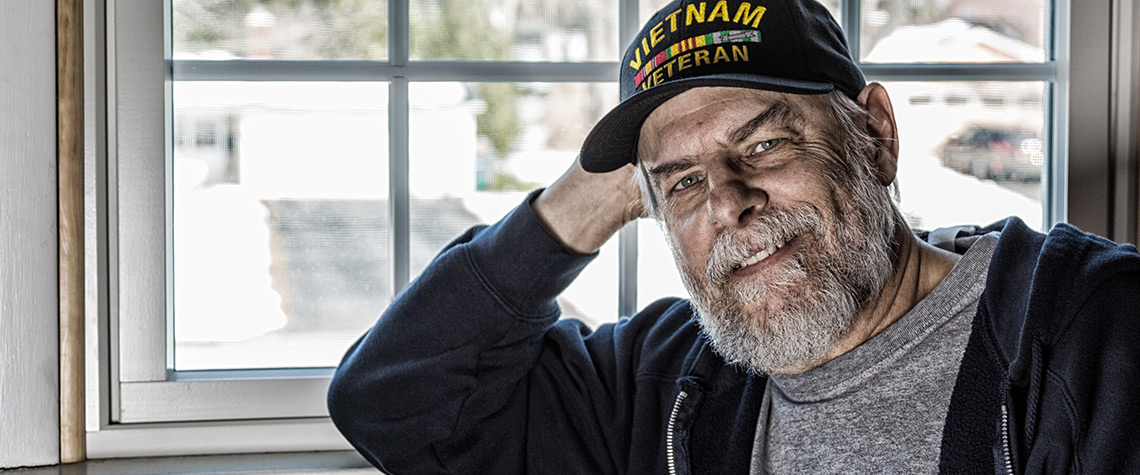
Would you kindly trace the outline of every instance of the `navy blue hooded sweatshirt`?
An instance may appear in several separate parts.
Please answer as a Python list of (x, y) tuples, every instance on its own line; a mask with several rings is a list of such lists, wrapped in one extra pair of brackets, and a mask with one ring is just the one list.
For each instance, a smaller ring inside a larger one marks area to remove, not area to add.
[[(526, 202), (494, 226), (473, 228), (450, 244), (393, 303), (372, 329), (351, 347), (331, 382), (328, 411), (341, 432), (371, 462), (388, 474), (652, 474), (747, 474), (766, 377), (725, 364), (700, 332), (688, 300), (658, 300), (633, 317), (591, 331), (578, 321), (561, 320), (555, 298), (591, 259), (568, 252), (540, 226)], [(943, 434), (939, 468), (945, 473), (1140, 473), (1140, 257), (1133, 246), (1115, 244), (1062, 224), (1044, 236), (1012, 218), (973, 232), (1001, 232), (953, 392)]]

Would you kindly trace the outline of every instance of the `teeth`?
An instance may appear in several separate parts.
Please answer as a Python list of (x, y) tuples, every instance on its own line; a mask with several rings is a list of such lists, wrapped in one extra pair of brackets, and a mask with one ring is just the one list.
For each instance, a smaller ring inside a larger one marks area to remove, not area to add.
[(752, 265), (762, 261), (781, 248), (788, 242), (784, 241), (777, 243), (771, 245), (767, 248), (750, 257), (734, 268), (738, 269)]

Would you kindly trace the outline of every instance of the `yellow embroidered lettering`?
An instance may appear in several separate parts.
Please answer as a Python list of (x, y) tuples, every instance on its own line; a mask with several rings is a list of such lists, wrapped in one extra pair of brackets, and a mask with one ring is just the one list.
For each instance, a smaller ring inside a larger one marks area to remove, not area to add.
[(651, 39), (651, 46), (656, 47), (664, 38), (663, 23), (659, 23), (652, 28), (650, 33)]
[(687, 5), (686, 12), (686, 26), (689, 26), (693, 24), (695, 19), (697, 23), (701, 23), (705, 22), (705, 8), (706, 4), (702, 2), (699, 5), (699, 11), (697, 8), (697, 4), (693, 4)]
[(681, 12), (680, 8), (666, 17), (670, 22), (670, 32), (677, 32), (677, 17)]
[(701, 50), (694, 52), (694, 66), (700, 66), (705, 64), (709, 64), (709, 51), (705, 50)]
[(665, 63), (666, 73), (666, 77), (671, 78), (674, 73), (673, 70), (673, 66), (675, 62), (675, 60), (670, 60), (669, 62)]
[(746, 46), (740, 45), (732, 45), (733, 61), (749, 61), (748, 54), (748, 50)]
[(750, 10), (751, 6), (749, 2), (742, 2), (739, 7), (733, 19), (733, 22), (745, 24), (749, 24), (750, 23), (753, 28), (757, 28), (762, 17), (766, 10), (766, 8), (762, 6), (757, 6), (755, 10)]
[(718, 63), (722, 61), (727, 61), (725, 62), (731, 61), (724, 47), (720, 46), (717, 46), (715, 52), (713, 63)]
[(712, 11), (709, 16), (709, 21), (711, 21), (719, 16), (722, 17), (722, 21), (727, 22), (729, 21), (728, 11), (727, 4), (726, 0), (719, 0)]
[(635, 49), (635, 59), (630, 61), (629, 66), (634, 69), (637, 70), (641, 68), (642, 61), (641, 50), (639, 49)]
[(654, 70), (651, 76), (653, 80), (653, 85), (656, 85), (662, 82), (664, 78), (662, 76), (662, 70), (659, 66), (658, 68)]
[(691, 56), (690, 52), (677, 57), (676, 62), (677, 60), (678, 72), (692, 66), (689, 61)]
[(642, 90), (647, 89), (655, 85), (652, 74), (647, 74), (644, 78), (643, 82), (642, 83)]

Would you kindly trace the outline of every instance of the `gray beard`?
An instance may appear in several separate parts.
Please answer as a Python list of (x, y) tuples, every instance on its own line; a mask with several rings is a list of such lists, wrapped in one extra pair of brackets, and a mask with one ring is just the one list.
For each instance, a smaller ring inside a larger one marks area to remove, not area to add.
[[(830, 230), (825, 230), (821, 212), (812, 206), (793, 210), (767, 209), (745, 232), (725, 233), (718, 237), (703, 280), (683, 264), (674, 242), (670, 242), (685, 285), (700, 316), (699, 323), (715, 349), (727, 362), (760, 373), (785, 374), (802, 372), (819, 366), (828, 352), (852, 327), (858, 314), (882, 289), (893, 273), (896, 261), (894, 239), (896, 211), (884, 189), (875, 190), (871, 180), (855, 180), (850, 184), (852, 195), (846, 209), (835, 211), (843, 214)], [(762, 284), (743, 285), (730, 279), (733, 265), (746, 259), (753, 250), (799, 236), (796, 252), (766, 275)]]

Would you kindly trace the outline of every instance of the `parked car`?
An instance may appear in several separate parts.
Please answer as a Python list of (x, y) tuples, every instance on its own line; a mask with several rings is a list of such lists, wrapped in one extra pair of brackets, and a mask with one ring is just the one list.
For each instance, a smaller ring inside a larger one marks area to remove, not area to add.
[(940, 148), (940, 161), (943, 166), (965, 174), (971, 174), (981, 179), (1039, 181), (1041, 177), (1041, 168), (1044, 162), (1044, 148), (1039, 135), (1035, 132), (1014, 127), (974, 124), (970, 124), (946, 140)]

